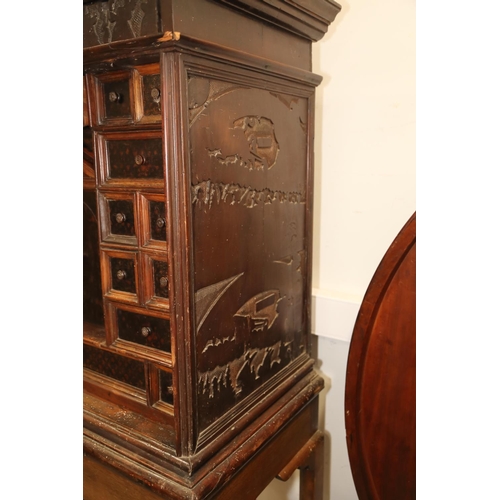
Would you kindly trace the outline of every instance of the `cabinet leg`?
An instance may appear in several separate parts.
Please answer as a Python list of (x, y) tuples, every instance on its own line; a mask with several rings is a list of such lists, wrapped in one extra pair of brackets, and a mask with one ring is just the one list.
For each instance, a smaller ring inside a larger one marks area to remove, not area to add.
[(304, 464), (299, 467), (300, 471), (300, 500), (323, 500), (323, 486), (324, 464), (324, 436), (322, 433), (315, 441), (310, 454)]

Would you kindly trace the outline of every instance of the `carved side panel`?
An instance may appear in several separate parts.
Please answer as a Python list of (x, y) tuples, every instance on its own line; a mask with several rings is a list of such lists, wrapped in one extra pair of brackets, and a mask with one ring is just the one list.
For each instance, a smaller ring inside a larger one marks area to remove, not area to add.
[(306, 99), (194, 76), (188, 82), (190, 127), (191, 185), (194, 243), (194, 261), (197, 368), (200, 429), (202, 430), (276, 374), (306, 349), (304, 325), (305, 248), (307, 138), (306, 129), (308, 104)]
[(83, 46), (87, 47), (104, 44), (119, 40), (133, 39), (150, 34), (158, 33), (159, 14), (156, 0), (108, 0), (92, 2), (83, 6)]

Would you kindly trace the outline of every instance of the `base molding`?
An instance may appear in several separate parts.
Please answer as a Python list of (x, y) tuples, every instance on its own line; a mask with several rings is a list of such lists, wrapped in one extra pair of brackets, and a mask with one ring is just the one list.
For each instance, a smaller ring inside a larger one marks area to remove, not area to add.
[[(191, 475), (181, 469), (174, 466), (170, 460), (160, 460), (157, 455), (148, 456), (144, 451), (112, 440), (112, 436), (104, 436), (84, 428), (84, 500), (99, 500), (105, 499), (136, 500), (139, 490), (144, 500), (170, 499), (174, 500), (223, 498), (254, 498), (290, 463), (298, 463), (296, 457), (317, 432), (318, 414), (318, 394), (323, 386), (323, 380), (313, 371), (299, 386), (295, 386), (234, 440), (229, 443)], [(184, 457), (175, 457), (179, 461), (184, 461)]]

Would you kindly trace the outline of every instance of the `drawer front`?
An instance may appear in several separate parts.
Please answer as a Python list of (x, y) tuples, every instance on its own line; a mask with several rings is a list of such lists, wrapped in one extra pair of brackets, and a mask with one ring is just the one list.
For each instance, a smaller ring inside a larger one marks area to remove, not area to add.
[(102, 89), (102, 96), (104, 103), (104, 120), (122, 119), (132, 119), (131, 98), (129, 79), (128, 77), (119, 80), (108, 82), (103, 82)]
[(150, 234), (150, 238), (153, 240), (165, 242), (167, 238), (166, 237), (166, 229), (165, 206), (165, 202), (150, 201), (149, 216)]
[(143, 92), (142, 96), (143, 102), (143, 112), (145, 117), (153, 118), (159, 120), (161, 117), (161, 89), (160, 74), (143, 75)]
[(132, 342), (142, 346), (149, 347), (171, 353), (170, 320), (132, 312), (117, 308), (116, 313), (118, 332), (118, 338)]
[(161, 298), (169, 298), (168, 285), (168, 266), (167, 262), (155, 260), (153, 258), (153, 268), (154, 296)]
[(145, 381), (144, 365), (142, 362), (100, 349), (96, 347), (84, 344), (83, 347), (83, 361), (84, 367), (91, 370), (137, 388), (145, 390), (146, 386)]
[(129, 236), (136, 236), (134, 217), (134, 203), (133, 199), (127, 200), (113, 200), (109, 199), (107, 202), (109, 217), (110, 232), (112, 235)]
[(162, 143), (161, 138), (153, 138), (149, 139), (107, 140), (108, 172), (108, 179), (130, 179), (134, 180), (147, 179), (163, 179)]
[(111, 281), (112, 289), (133, 294), (137, 294), (135, 261), (134, 257), (130, 258), (122, 258), (110, 257), (109, 262), (110, 260)]

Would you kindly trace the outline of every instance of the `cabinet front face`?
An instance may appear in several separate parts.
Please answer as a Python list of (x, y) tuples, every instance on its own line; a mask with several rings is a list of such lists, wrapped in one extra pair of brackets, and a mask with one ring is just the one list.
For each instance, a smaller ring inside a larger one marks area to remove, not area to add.
[[(89, 73), (85, 81), (89, 88), (90, 121), (84, 135), (84, 151), (92, 164), (87, 166), (87, 173), (93, 177), (85, 182), (84, 203), (84, 274), (85, 278), (84, 305), (84, 361), (86, 389), (126, 408), (162, 422), (167, 426), (174, 426), (174, 401), (170, 317), (170, 283), (167, 238), (168, 217), (166, 205), (162, 135), (160, 74), (158, 63), (105, 72)], [(166, 446), (176, 446), (171, 439)]]
[(308, 177), (309, 151), (308, 147), (309, 99), (281, 91), (279, 85), (268, 85), (273, 91), (255, 87), (251, 77), (236, 83), (189, 70), (187, 78), (193, 246), (196, 334), (196, 369), (199, 430), (205, 429), (283, 370), (307, 350), (305, 297), (308, 280)]

